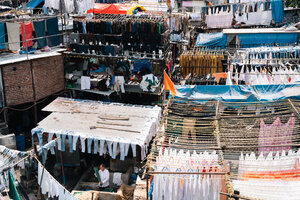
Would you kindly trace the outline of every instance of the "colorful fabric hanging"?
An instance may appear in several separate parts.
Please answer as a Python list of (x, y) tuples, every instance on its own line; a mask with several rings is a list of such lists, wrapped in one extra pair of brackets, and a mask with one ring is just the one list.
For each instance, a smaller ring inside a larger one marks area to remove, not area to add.
[[(26, 47), (27, 44), (27, 47), (31, 47), (33, 45), (32, 38), (32, 22), (28, 22), (22, 23), (21, 21), (20, 26), (20, 27), (22, 38), (22, 43), (23, 41), (22, 45), (25, 49)], [(25, 40), (26, 38), (26, 42), (25, 44)]]
[(14, 181), (14, 179), (10, 171), (9, 172), (9, 197), (14, 200), (21, 200), (17, 191)]

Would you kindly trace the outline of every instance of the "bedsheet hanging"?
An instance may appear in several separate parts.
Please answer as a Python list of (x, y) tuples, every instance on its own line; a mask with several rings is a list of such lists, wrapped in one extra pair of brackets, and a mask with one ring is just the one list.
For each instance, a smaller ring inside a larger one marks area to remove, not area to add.
[[(259, 138), (258, 143), (259, 149), (258, 147), (259, 153), (263, 153), (264, 157), (265, 156), (271, 152), (279, 151), (283, 151), (283, 150), (287, 151), (291, 149), (292, 147), (292, 135), (294, 131), (295, 119), (295, 117), (291, 117), (286, 124), (281, 123), (281, 121), (279, 117), (277, 117), (275, 121), (272, 124), (268, 125), (264, 123), (263, 119), (261, 119), (260, 128)], [(287, 146), (279, 147), (266, 147), (266, 145), (285, 145)]]
[[(222, 188), (222, 175), (218, 175), (176, 174), (156, 174), (153, 181), (154, 181), (152, 197), (156, 200), (166, 200), (181, 199), (185, 200), (196, 199), (201, 199), (218, 200), (220, 197), (220, 192)], [(218, 156), (215, 151), (209, 153), (206, 151), (197, 154), (196, 151), (187, 151), (179, 150), (177, 153), (177, 149), (164, 149), (164, 152), (161, 147), (156, 162), (155, 171), (160, 172), (217, 172), (221, 169), (218, 163)]]

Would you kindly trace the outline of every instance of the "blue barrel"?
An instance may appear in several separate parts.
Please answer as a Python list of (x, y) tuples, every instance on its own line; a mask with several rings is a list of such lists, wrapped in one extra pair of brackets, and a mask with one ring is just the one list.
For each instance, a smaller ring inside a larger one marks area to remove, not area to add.
[(17, 150), (21, 151), (25, 151), (26, 147), (25, 146), (25, 136), (21, 135), (17, 136), (15, 136), (16, 140), (16, 144)]

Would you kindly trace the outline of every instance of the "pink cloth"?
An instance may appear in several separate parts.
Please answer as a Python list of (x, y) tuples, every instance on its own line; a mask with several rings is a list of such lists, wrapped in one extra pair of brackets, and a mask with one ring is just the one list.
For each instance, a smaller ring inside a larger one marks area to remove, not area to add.
[[(264, 157), (265, 156), (269, 154), (269, 152), (283, 151), (283, 150), (287, 151), (291, 149), (292, 143), (292, 135), (294, 130), (295, 118), (296, 117), (290, 117), (287, 123), (285, 124), (281, 123), (281, 121), (279, 117), (277, 117), (275, 121), (270, 125), (266, 125), (263, 120), (264, 119), (261, 119), (259, 136), (258, 144), (259, 148), (258, 149), (259, 153), (263, 152)], [(286, 145), (288, 146), (278, 147), (262, 147), (267, 145)]]

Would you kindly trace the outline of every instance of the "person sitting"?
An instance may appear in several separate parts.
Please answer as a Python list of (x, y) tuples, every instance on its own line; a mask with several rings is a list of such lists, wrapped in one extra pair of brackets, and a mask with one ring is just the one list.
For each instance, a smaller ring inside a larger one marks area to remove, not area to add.
[(104, 164), (102, 164), (101, 163), (99, 172), (100, 180), (100, 191), (104, 191), (105, 189), (109, 188), (109, 171), (106, 169)]

